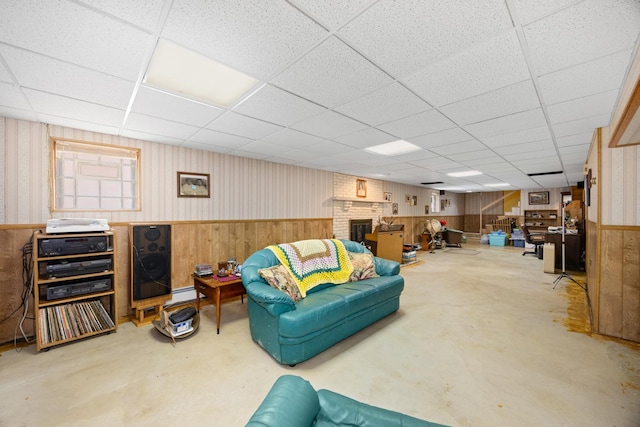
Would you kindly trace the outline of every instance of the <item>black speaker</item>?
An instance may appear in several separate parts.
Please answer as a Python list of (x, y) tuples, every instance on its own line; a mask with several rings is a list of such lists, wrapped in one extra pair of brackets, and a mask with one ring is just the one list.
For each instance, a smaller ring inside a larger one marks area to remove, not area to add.
[(171, 294), (171, 225), (133, 225), (132, 268), (132, 299), (136, 301)]
[(584, 189), (584, 181), (581, 181), (577, 182), (577, 188), (580, 189)]
[(445, 195), (445, 190), (440, 190), (439, 193), (441, 195)]

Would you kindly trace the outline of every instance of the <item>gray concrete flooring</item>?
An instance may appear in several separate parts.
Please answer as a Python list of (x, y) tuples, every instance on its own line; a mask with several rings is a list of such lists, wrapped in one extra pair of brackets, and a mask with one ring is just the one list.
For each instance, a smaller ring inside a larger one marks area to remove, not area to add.
[(590, 334), (585, 292), (565, 278), (552, 290), (557, 275), (542, 272), (542, 261), (533, 256), (521, 256), (522, 249), (493, 247), (470, 242), (458, 248), (418, 253), (418, 263), (401, 268), (406, 281), (399, 311), (294, 368), (279, 365), (250, 339), (246, 306), (236, 299), (223, 305), (221, 333), (216, 335), (214, 306), (202, 309), (200, 331), (174, 345), (151, 326), (137, 327), (131, 323), (122, 324), (116, 333), (71, 344), (37, 354), (34, 346), (0, 353), (0, 426), (243, 426), (279, 376), (285, 374), (301, 375), (317, 388), (326, 388), (368, 403), (452, 426), (595, 426), (636, 427), (640, 425), (640, 346)]

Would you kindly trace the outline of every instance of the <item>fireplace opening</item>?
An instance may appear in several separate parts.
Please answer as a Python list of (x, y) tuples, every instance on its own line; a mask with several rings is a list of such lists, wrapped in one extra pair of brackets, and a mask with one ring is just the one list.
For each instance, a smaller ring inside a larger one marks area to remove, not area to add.
[(372, 219), (353, 219), (349, 221), (350, 233), (350, 240), (360, 243), (365, 242), (365, 234), (372, 232)]

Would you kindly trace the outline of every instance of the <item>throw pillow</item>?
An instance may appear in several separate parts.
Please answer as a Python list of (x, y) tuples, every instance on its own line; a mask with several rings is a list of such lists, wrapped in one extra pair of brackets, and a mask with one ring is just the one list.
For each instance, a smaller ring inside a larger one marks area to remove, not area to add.
[(375, 266), (374, 259), (373, 255), (369, 253), (355, 253), (349, 252), (349, 257), (354, 268), (349, 280), (351, 282), (368, 279), (368, 278), (379, 277), (375, 270)]
[(283, 292), (290, 296), (294, 302), (294, 303), (303, 298), (297, 284), (285, 266), (280, 264), (267, 268), (259, 269), (258, 273), (270, 286)]

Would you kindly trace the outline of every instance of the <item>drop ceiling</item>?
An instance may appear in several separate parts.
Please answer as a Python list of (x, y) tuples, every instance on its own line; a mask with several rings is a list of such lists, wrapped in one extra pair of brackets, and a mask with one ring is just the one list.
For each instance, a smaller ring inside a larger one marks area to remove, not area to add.
[[(451, 191), (494, 191), (486, 184), (509, 183), (506, 189), (567, 187), (583, 180), (582, 173), (594, 129), (609, 124), (632, 59), (639, 49), (640, 0), (484, 0), (480, 1), (420, 0), (393, 1), (387, 0), (318, 1), (314, 0), (110, 0), (3, 0), (0, 18), (0, 116), (53, 124), (240, 156), (414, 185), (442, 180), (443, 184), (430, 186)], [(143, 80), (158, 40), (167, 40), (256, 78), (258, 83), (228, 107), (209, 105), (148, 87)], [(422, 148), (418, 152), (397, 156), (373, 155), (364, 148), (403, 139)], [(447, 173), (478, 169), (482, 175), (452, 179)], [(561, 174), (528, 176), (557, 171)]]

